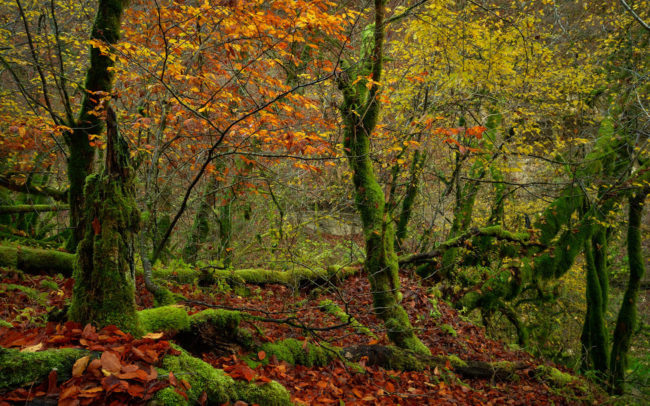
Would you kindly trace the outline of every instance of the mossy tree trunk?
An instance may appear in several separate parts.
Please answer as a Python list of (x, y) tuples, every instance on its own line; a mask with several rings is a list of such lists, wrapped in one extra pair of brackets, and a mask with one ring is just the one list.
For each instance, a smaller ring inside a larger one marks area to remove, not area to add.
[[(343, 91), (344, 101), (341, 109), (344, 122), (344, 148), (353, 173), (356, 206), (361, 216), (366, 247), (365, 270), (369, 278), (372, 290), (374, 311), (385, 322), (388, 337), (399, 347), (410, 349), (423, 354), (430, 354), (429, 350), (418, 339), (410, 323), (406, 312), (400, 304), (401, 298), (397, 257), (394, 251), (394, 225), (385, 201), (385, 196), (375, 176), (370, 155), (370, 136), (376, 125), (380, 108), (377, 98), (382, 71), (382, 60), (383, 56), (385, 0), (375, 0), (375, 22), (364, 29), (361, 56), (358, 68), (348, 68), (339, 78), (339, 88)], [(372, 82), (368, 82), (367, 76), (372, 76)]]
[(109, 106), (107, 112), (107, 142), (105, 168), (102, 173), (88, 176), (84, 190), (84, 222), (86, 229), (77, 251), (77, 258), (74, 269), (75, 282), (69, 318), (82, 324), (91, 323), (99, 327), (114, 324), (124, 331), (139, 335), (141, 331), (135, 305), (135, 276), (133, 264), (134, 236), (138, 229), (140, 221), (139, 213), (136, 207), (132, 169), (129, 165), (129, 153), (127, 145), (118, 132), (116, 118)]
[[(69, 150), (69, 155), (67, 163), (67, 171), (70, 184), (68, 199), (70, 207), (70, 223), (72, 230), (72, 234), (68, 244), (68, 249), (73, 252), (81, 239), (86, 228), (83, 222), (82, 208), (84, 197), (84, 187), (87, 176), (92, 173), (95, 154), (94, 148), (90, 143), (89, 135), (99, 135), (103, 129), (103, 121), (97, 111), (112, 88), (114, 72), (110, 69), (115, 65), (109, 55), (103, 55), (97, 47), (90, 47), (90, 65), (86, 74), (83, 96), (80, 109), (74, 123), (69, 123), (73, 130), (66, 135), (65, 140)], [(110, 46), (118, 42), (120, 34), (120, 22), (127, 0), (100, 0), (91, 33), (91, 39), (103, 42)]]
[(644, 204), (646, 193), (638, 193), (629, 198), (629, 212), (627, 246), (630, 275), (628, 284), (618, 316), (614, 333), (610, 365), (610, 390), (616, 394), (624, 394), (624, 375), (627, 368), (627, 356), (630, 346), (631, 338), (637, 324), (637, 303), (640, 283), (645, 271), (641, 242), (641, 224)]
[(607, 345), (607, 330), (604, 319), (605, 303), (603, 296), (606, 283), (602, 281), (603, 275), (607, 279), (604, 268), (605, 262), (599, 257), (603, 254), (597, 254), (597, 241), (601, 240), (599, 234), (604, 234), (604, 230), (600, 229), (595, 232), (593, 237), (585, 242), (584, 249), (587, 274), (587, 284), (586, 295), (587, 311), (581, 338), (583, 349), (583, 366), (591, 366), (599, 373), (601, 378), (605, 377), (607, 373), (609, 361), (609, 357)]

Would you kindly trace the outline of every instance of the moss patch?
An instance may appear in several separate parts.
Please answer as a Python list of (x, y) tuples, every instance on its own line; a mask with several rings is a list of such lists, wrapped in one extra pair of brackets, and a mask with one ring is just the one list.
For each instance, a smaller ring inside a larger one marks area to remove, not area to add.
[(312, 343), (301, 341), (291, 338), (272, 343), (266, 343), (261, 346), (261, 349), (264, 350), (268, 357), (275, 355), (279, 359), (294, 365), (297, 364), (307, 366), (324, 366), (334, 359), (338, 357), (338, 351), (332, 348), (326, 348), (323, 346), (318, 346)]
[(175, 306), (164, 306), (161, 307), (143, 310), (138, 312), (138, 316), (144, 330), (148, 332), (171, 331), (180, 331), (188, 329), (190, 326), (190, 318), (184, 308)]

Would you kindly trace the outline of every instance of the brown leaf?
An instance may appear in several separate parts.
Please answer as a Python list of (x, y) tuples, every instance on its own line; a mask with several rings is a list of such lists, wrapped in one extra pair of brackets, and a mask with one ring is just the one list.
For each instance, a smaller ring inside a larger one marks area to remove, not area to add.
[(113, 353), (108, 351), (104, 351), (101, 356), (101, 363), (102, 369), (114, 374), (119, 373), (121, 368), (120, 359)]
[(152, 339), (156, 340), (162, 338), (164, 334), (163, 332), (159, 332), (157, 333), (148, 333), (141, 338), (146, 339)]
[(80, 393), (80, 389), (78, 386), (74, 385), (66, 388), (63, 388), (60, 395), (60, 400), (72, 398), (75, 398)]
[(72, 369), (72, 376), (75, 377), (79, 377), (83, 374), (87, 367), (90, 360), (90, 356), (85, 356), (81, 358), (75, 361), (75, 362)]
[(266, 357), (266, 353), (263, 351), (259, 351), (258, 353), (258, 357), (260, 361), (264, 360)]
[(172, 371), (170, 371), (169, 374), (169, 381), (172, 386), (176, 387), (178, 384), (178, 382)]

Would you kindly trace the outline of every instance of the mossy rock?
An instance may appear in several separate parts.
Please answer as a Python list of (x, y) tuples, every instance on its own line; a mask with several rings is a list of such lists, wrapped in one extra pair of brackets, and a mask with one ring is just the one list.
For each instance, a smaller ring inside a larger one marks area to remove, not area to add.
[(184, 308), (172, 305), (170, 306), (166, 306), (143, 310), (137, 313), (143, 328), (146, 332), (173, 331), (182, 331), (188, 329), (190, 326), (190, 318)]
[(75, 361), (88, 353), (86, 350), (68, 348), (33, 352), (23, 352), (13, 349), (7, 349), (0, 347), (0, 389), (16, 388), (46, 379), (51, 371), (56, 368), (58, 372), (57, 376), (60, 381), (68, 379), (71, 375), (71, 370)]

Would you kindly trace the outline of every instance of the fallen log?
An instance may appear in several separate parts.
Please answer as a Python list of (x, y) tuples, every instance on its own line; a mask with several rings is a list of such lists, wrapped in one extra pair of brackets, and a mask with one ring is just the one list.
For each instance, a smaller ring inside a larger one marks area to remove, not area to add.
[(19, 205), (0, 205), (0, 215), (9, 214), (27, 213), (56, 211), (69, 210), (69, 206), (65, 205), (60, 205), (38, 204), (33, 205), (25, 204)]
[(75, 258), (74, 254), (53, 250), (47, 250), (22, 246), (13, 246), (5, 245), (0, 247), (0, 266), (16, 268), (26, 273), (35, 274), (61, 274), (65, 276), (71, 276)]

